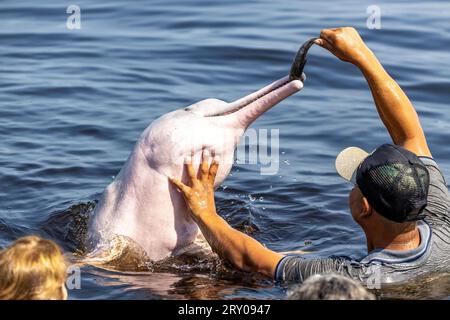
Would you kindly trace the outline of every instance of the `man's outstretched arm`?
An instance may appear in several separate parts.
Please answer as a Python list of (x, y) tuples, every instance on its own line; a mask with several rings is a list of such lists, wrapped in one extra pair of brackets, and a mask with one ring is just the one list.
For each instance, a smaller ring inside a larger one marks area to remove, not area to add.
[(222, 218), (216, 213), (214, 194), (214, 182), (217, 172), (219, 164), (216, 158), (209, 167), (207, 154), (204, 151), (200, 168), (199, 179), (190, 161), (185, 164), (190, 182), (190, 187), (178, 180), (173, 178), (168, 178), (178, 189), (183, 195), (190, 210), (192, 217), (199, 227), (210, 246), (222, 259), (226, 260), (239, 269), (250, 272), (257, 272), (272, 278), (274, 277), (276, 266), (283, 256), (273, 251), (268, 249), (256, 240), (233, 228)]
[(402, 146), (419, 156), (427, 156), (431, 157), (431, 153), (428, 147), (426, 139), (417, 114), (409, 99), (397, 83), (390, 77), (371, 50), (367, 47), (356, 30), (353, 28), (346, 28), (330, 29), (322, 30), (320, 37), (316, 43), (328, 50), (343, 61), (349, 62), (360, 68), (364, 75), (369, 85), (380, 117), (389, 132), (394, 144)]

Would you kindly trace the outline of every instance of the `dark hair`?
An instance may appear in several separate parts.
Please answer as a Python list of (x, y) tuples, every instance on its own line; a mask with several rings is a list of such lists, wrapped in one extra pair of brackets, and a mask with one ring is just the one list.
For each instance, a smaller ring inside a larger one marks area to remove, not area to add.
[(302, 285), (293, 287), (288, 292), (287, 300), (375, 300), (375, 296), (364, 288), (359, 282), (338, 274), (328, 274), (326, 275), (314, 275), (305, 280)]

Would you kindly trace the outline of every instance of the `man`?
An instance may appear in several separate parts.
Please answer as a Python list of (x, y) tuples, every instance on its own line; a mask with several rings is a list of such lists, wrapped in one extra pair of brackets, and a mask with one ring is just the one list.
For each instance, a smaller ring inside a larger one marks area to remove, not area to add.
[(370, 155), (358, 148), (348, 148), (340, 153), (336, 160), (336, 169), (342, 177), (355, 184), (349, 195), (349, 205), (352, 216), (365, 232), (368, 255), (358, 262), (342, 256), (316, 259), (306, 259), (299, 255), (284, 256), (268, 249), (252, 238), (230, 227), (216, 212), (214, 198), (213, 182), (218, 166), (218, 161), (214, 159), (209, 167), (206, 156), (202, 162), (198, 179), (192, 165), (186, 165), (191, 185), (187, 186), (175, 179), (170, 179), (184, 195), (193, 217), (213, 250), (236, 267), (245, 271), (258, 272), (280, 281), (294, 281), (301, 282), (313, 274), (328, 273), (338, 273), (367, 282), (372, 281), (372, 285), (404, 281), (414, 277), (432, 272), (448, 271), (450, 258), (450, 197), (443, 175), (432, 157), (416, 112), (408, 98), (395, 81), (391, 78), (371, 51), (365, 44), (354, 28), (339, 28), (331, 30), (323, 30), (316, 43), (329, 51), (342, 60), (353, 64), (361, 70), (371, 89), (377, 110), (393, 141), (378, 148)]

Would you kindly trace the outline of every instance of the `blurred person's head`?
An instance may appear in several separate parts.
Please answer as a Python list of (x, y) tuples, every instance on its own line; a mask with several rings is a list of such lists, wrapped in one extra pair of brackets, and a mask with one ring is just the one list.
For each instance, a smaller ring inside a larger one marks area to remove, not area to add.
[(326, 275), (314, 275), (305, 280), (302, 285), (296, 286), (288, 291), (287, 299), (292, 300), (375, 300), (375, 296), (364, 288), (359, 282), (343, 276), (335, 274), (330, 274)]
[(67, 291), (65, 285), (66, 275), (66, 262), (62, 251), (59, 246), (52, 241), (40, 238), (36, 236), (27, 236), (17, 240), (7, 248), (0, 251), (0, 300), (63, 300), (67, 299)]

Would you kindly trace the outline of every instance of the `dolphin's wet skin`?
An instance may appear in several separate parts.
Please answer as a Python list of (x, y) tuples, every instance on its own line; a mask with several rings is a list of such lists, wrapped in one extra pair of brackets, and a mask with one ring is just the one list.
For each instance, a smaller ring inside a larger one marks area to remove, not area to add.
[[(432, 150), (446, 177), (450, 177), (450, 147), (448, 143), (450, 64), (448, 57), (450, 33), (438, 31), (448, 24), (449, 4), (441, 1), (413, 1), (410, 6), (381, 3), (386, 12), (397, 13), (394, 20), (383, 20), (383, 30), (365, 29), (366, 14), (358, 0), (347, 0), (338, 8), (331, 5), (324, 14), (324, 3), (310, 2), (300, 8), (297, 2), (265, 2), (260, 4), (220, 1), (202, 7), (191, 1), (148, 1), (136, 6), (122, 0), (99, 4), (82, 0), (78, 2), (82, 11), (82, 30), (65, 30), (64, 11), (59, 2), (51, 0), (19, 2), (4, 0), (0, 12), (2, 47), (0, 106), (0, 248), (19, 237), (34, 233), (55, 240), (81, 268), (81, 290), (69, 290), (69, 299), (229, 299), (242, 298), (283, 299), (288, 287), (237, 271), (202, 249), (201, 239), (187, 250), (155, 262), (130, 236), (111, 238), (115, 250), (106, 261), (86, 261), (96, 239), (90, 239), (90, 224), (99, 208), (106, 187), (120, 178), (119, 174), (149, 124), (172, 111), (179, 112), (169, 136), (186, 138), (186, 131), (176, 132), (190, 122), (220, 128), (220, 136), (204, 135), (213, 139), (203, 144), (210, 145), (236, 131), (231, 124), (250, 125), (253, 131), (279, 129), (279, 171), (273, 175), (260, 176), (260, 165), (234, 163), (226, 180), (217, 186), (217, 208), (221, 215), (234, 227), (254, 237), (276, 251), (305, 250), (311, 256), (348, 255), (358, 257), (365, 253), (364, 236), (349, 215), (347, 201), (348, 187), (335, 174), (333, 163), (336, 153), (351, 144), (370, 150), (388, 139), (373, 109), (372, 98), (360, 73), (347, 64), (338, 61), (316, 46), (308, 47), (305, 87), (255, 119), (255, 114), (295, 88), (287, 78), (271, 83), (287, 74), (299, 76), (302, 70), (296, 67), (289, 73), (289, 67), (302, 41), (317, 35), (326, 22), (338, 20), (364, 29), (364, 36), (389, 71), (403, 86), (418, 110)], [(437, 274), (399, 287), (386, 288), (376, 294), (383, 298), (450, 298), (450, 275)], [(189, 223), (175, 226), (189, 241), (195, 230)], [(226, 103), (191, 105), (186, 112), (185, 106), (208, 97), (215, 97)], [(168, 176), (170, 169), (150, 161), (152, 165)], [(113, 203), (122, 210), (129, 210), (118, 202)], [(418, 41), (430, 44), (425, 47), (417, 46)], [(267, 84), (269, 88), (249, 94)], [(169, 141), (160, 130), (161, 140)], [(178, 150), (177, 157), (187, 150)]]
[[(287, 76), (272, 83), (255, 92), (230, 103), (216, 99), (208, 99), (200, 101), (189, 106), (163, 115), (148, 126), (141, 135), (126, 162), (113, 182), (108, 185), (95, 209), (88, 231), (90, 249), (86, 262), (102, 264), (122, 260), (123, 252), (129, 251), (131, 245), (139, 257), (145, 254), (149, 261), (158, 261), (174, 255), (180, 250), (196, 243), (203, 237), (197, 225), (191, 218), (182, 195), (168, 184), (168, 177), (186, 178), (184, 160), (188, 157), (193, 159), (197, 169), (204, 149), (222, 161), (214, 184), (217, 188), (227, 177), (233, 164), (235, 150), (245, 131), (251, 124), (266, 112), (276, 105), (303, 88), (304, 75), (297, 79)], [(306, 61), (306, 49), (300, 49), (304, 53), (296, 56), (291, 71), (297, 64), (302, 71)], [(204, 250), (211, 251), (205, 240)], [(129, 254), (125, 254), (126, 259), (132, 259)]]
[(170, 176), (186, 178), (183, 161), (187, 157), (193, 157), (197, 168), (199, 164), (199, 158), (205, 149), (222, 160), (215, 183), (217, 187), (225, 180), (232, 167), (235, 149), (245, 131), (256, 119), (278, 103), (303, 88), (302, 82), (285, 77), (263, 88), (232, 103), (212, 99), (200, 101), (189, 107), (168, 113), (155, 120), (141, 135), (131, 154), (116, 178), (106, 189), (96, 208), (89, 230), (91, 250), (89, 257), (90, 261), (110, 260), (111, 251), (115, 261), (117, 248), (123, 248), (123, 240), (116, 241), (118, 236), (133, 241), (148, 257), (151, 261), (158, 261), (171, 255), (196, 241), (202, 236), (197, 226), (191, 218), (183, 198), (166, 180)]

